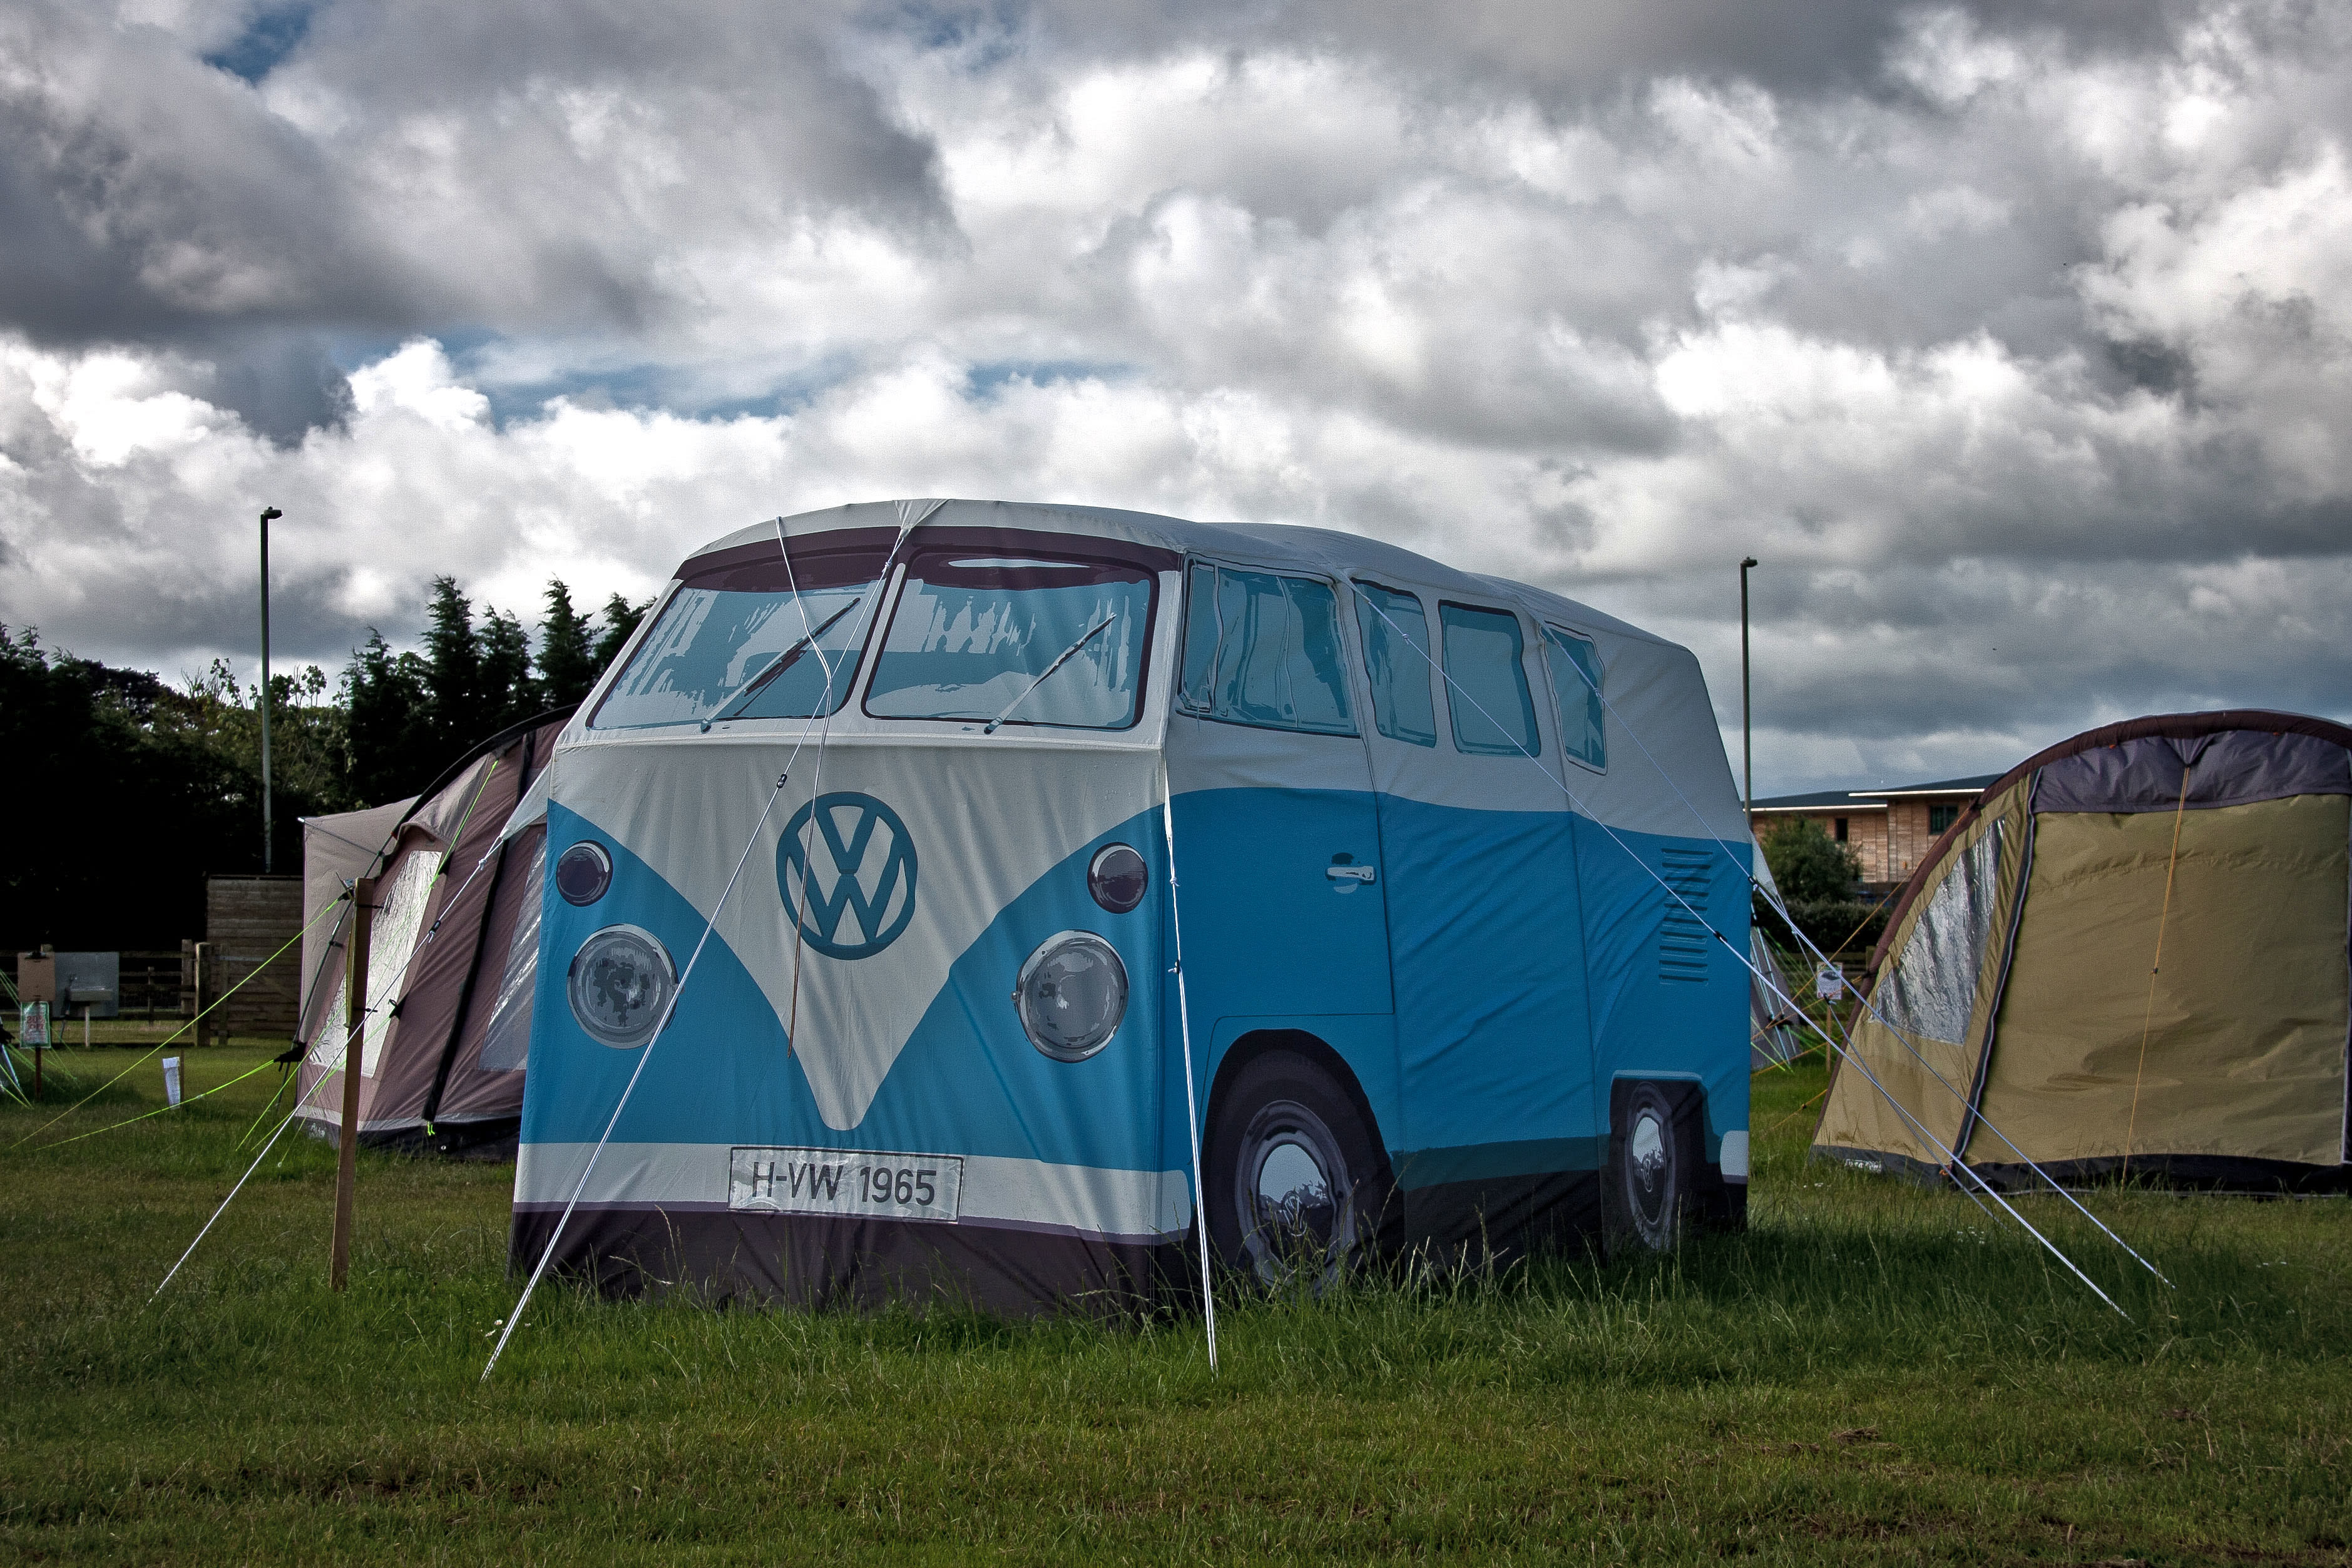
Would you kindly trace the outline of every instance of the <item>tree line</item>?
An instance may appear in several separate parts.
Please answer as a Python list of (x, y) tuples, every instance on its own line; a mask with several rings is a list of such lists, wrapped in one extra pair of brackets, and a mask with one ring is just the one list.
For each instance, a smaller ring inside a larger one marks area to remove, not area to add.
[[(258, 684), (241, 684), (225, 660), (175, 685), (151, 671), (120, 668), (44, 647), (36, 630), (0, 628), (0, 759), (14, 776), (17, 808), (0, 862), (0, 949), (169, 948), (202, 929), (205, 875), (262, 870)], [(273, 870), (300, 871), (300, 818), (386, 803), (419, 792), (473, 746), (519, 721), (581, 701), (649, 608), (614, 595), (599, 613), (581, 614), (561, 580), (550, 582), (536, 640), (517, 616), (487, 606), (480, 616), (453, 577), (434, 580), (421, 649), (397, 653), (375, 628), (335, 679), (316, 664), (270, 678)]]

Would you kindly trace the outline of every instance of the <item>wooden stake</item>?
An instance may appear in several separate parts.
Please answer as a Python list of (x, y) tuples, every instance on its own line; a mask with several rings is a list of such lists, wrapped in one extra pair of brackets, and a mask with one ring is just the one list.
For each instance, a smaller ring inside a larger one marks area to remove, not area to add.
[(201, 1051), (208, 1044), (213, 1027), (207, 1018), (206, 974), (211, 951), (210, 943), (197, 942), (194, 950), (194, 1045)]
[(355, 1164), (360, 1110), (361, 1067), (363, 1061), (368, 953), (376, 886), (375, 879), (362, 878), (352, 885), (353, 915), (347, 941), (345, 1045), (342, 1065), (341, 1109), (338, 1137), (338, 1163), (331, 1258), (331, 1290), (340, 1293), (347, 1288), (355, 1188)]

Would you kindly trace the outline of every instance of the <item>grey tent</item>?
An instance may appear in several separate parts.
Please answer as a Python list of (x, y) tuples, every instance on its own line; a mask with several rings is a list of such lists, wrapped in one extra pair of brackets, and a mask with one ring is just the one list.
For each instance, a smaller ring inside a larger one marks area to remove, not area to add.
[[(360, 1134), (363, 1142), (492, 1155), (511, 1154), (519, 1123), (536, 967), (544, 829), (536, 825), (501, 841), (501, 831), (518, 801), (549, 765), (569, 707), (512, 727), (479, 745), (413, 800), (305, 821), (305, 919), (317, 915), (358, 875), (377, 877), (366, 990), (371, 1003), (361, 1057)], [(304, 949), (299, 1114), (323, 1136), (340, 1128), (346, 1011), (345, 959), (347, 912), (315, 925)]]

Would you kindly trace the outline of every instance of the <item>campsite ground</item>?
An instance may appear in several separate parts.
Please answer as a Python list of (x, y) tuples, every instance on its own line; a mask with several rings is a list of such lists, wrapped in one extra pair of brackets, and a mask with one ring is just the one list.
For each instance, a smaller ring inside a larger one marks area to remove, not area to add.
[[(363, 1157), (352, 1291), (338, 1300), (324, 1289), (331, 1154), (291, 1134), (160, 1301), (147, 1297), (248, 1159), (236, 1148), (278, 1079), (271, 1067), (195, 1105), (77, 1143), (54, 1145), (162, 1103), (152, 1060), (105, 1097), (28, 1139), (59, 1107), (0, 1112), (0, 1277), (10, 1325), (0, 1357), (0, 1554), (98, 1562), (587, 1559), (610, 1563), (1402, 1559), (2000, 1563), (2352, 1563), (2352, 1204), (2105, 1195), (2094, 1206), (2171, 1275), (2166, 1290), (2048, 1198), (2023, 1207), (2131, 1312), (2126, 1322), (1969, 1200), (1803, 1163), (1818, 1068), (1759, 1079), (1753, 1228), (1640, 1263), (1555, 1262), (1488, 1279), (1360, 1288), (1332, 1301), (1234, 1303), (1222, 1315), (1222, 1375), (1211, 1376), (1195, 1320), (1134, 1328), (612, 1305), (546, 1290), (488, 1387), (478, 1375), (514, 1291), (503, 1272), (509, 1167)], [(191, 1091), (210, 1089), (267, 1059), (242, 1043), (191, 1056)], [(134, 1052), (54, 1052), (52, 1063), (91, 1084)]]

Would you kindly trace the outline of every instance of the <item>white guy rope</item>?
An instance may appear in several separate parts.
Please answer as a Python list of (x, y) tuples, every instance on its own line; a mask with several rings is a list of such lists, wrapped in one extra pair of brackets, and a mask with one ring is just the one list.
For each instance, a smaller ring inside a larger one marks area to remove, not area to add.
[(1176, 978), (1180, 1008), (1180, 1047), (1183, 1058), (1188, 1114), (1188, 1141), (1192, 1162), (1208, 1355), (1213, 1376), (1217, 1371), (1216, 1322), (1211, 1267), (1208, 1202), (1203, 1177), (1198, 1107), (1190, 1038), (1188, 988), (1183, 969), (1180, 898), (1172, 821), (1172, 788), (1163, 761), (1161, 772), (1163, 827), (1167, 852)]
[[(821, 665), (826, 672), (824, 714), (811, 795), (810, 819), (803, 825), (801, 852), (802, 879), (800, 899), (789, 902), (794, 926), (793, 981), (787, 1025), (787, 1053), (797, 1051), (797, 1004), (805, 938), (802, 911), (808, 894), (808, 883), (813, 872), (813, 841), (809, 835), (816, 831), (817, 802), (822, 800), (822, 781), (835, 706), (832, 697), (835, 666), (820, 653)], [(914, 529), (945, 504), (936, 499), (927, 504), (907, 501), (897, 503), (902, 524), (875, 580), (873, 604), (867, 608), (847, 649), (861, 658), (882, 601), (889, 594), (891, 572), (900, 551)], [(782, 515), (776, 520), (779, 542), (797, 606), (800, 596), (788, 549)], [(870, 677), (870, 660), (858, 667)], [(805, 627), (808, 616), (803, 605), (799, 611)]]
[(545, 1272), (579, 1200), (634, 1091), (672, 1018), (711, 935), (788, 779), (788, 772), (780, 776), (728, 882), (654, 1030), (641, 1052), (610, 1118), (573, 1187), (557, 1224), (514, 1310), (509, 1316), (479, 1381), (487, 1382)]
[[(797, 1003), (803, 951), (800, 902), (789, 901), (795, 931), (792, 990), (787, 1026), (786, 1048), (788, 1057), (797, 1049)], [(811, 650), (824, 673), (824, 684), (816, 706), (829, 735), (836, 665), (812, 637)], [(783, 517), (780, 515), (775, 520), (779, 547), (796, 610), (806, 630), (812, 623), (799, 588), (790, 555)], [(821, 796), (824, 743), (821, 737), (816, 770), (810, 799), (812, 803), (810, 828), (814, 826), (814, 803)], [(813, 716), (803, 727), (784, 768), (787, 777), (817, 721)], [(803, 834), (801, 900), (806, 899), (811, 847)]]

